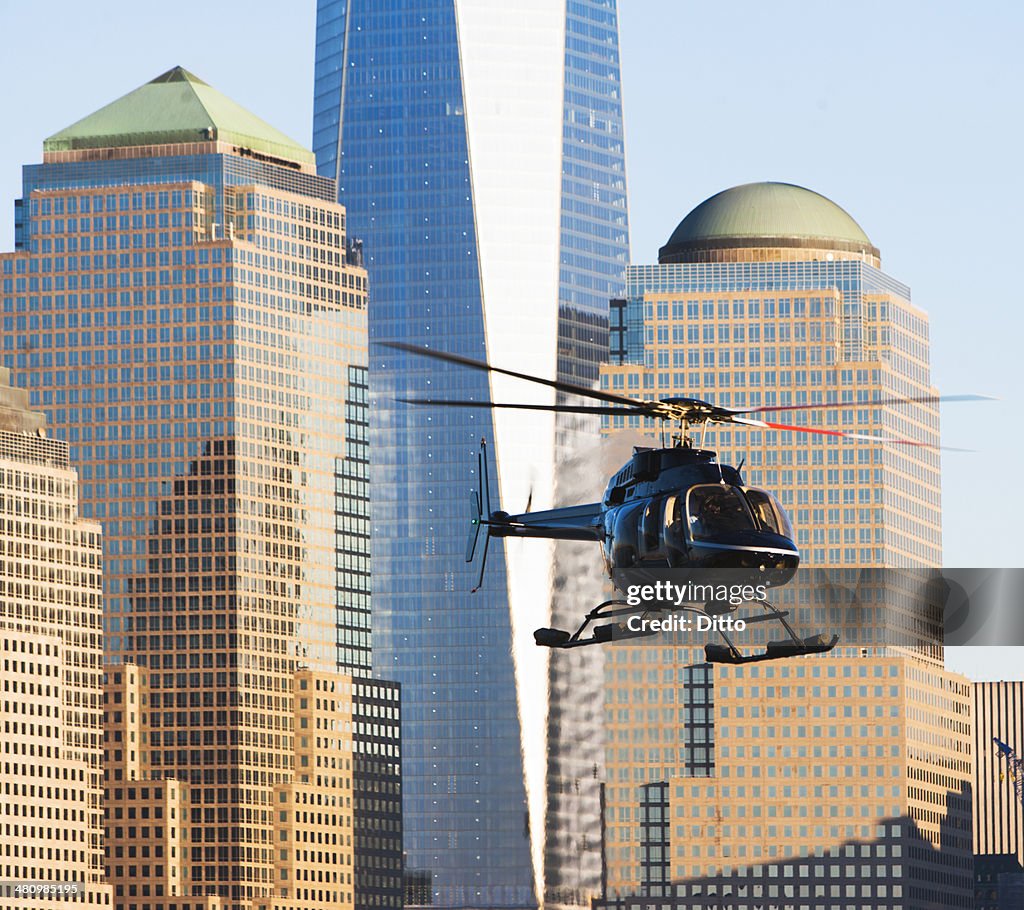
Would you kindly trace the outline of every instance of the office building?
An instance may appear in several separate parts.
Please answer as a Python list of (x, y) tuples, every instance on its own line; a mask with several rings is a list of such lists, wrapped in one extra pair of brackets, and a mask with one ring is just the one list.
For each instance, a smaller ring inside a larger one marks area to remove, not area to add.
[(0, 818), (0, 908), (75, 906), (110, 907), (110, 891), (103, 882), (103, 850), (101, 805), (101, 699), (102, 645), (101, 528), (79, 516), (78, 477), (69, 462), (67, 443), (48, 436), (43, 414), (29, 408), (27, 393), (10, 385), (9, 370), (0, 366), (0, 664), (2, 668)]
[[(401, 853), (399, 705), (393, 685), (381, 681), (303, 669), (295, 673), (291, 723), (293, 775), (273, 787), (272, 840), (276, 846), (273, 894), (258, 896), (251, 905), (258, 910), (317, 910), (321, 908), (400, 907)], [(115, 892), (115, 908), (162, 906), (163, 910), (221, 910), (226, 904), (220, 896), (204, 894), (191, 883), (190, 789), (187, 781), (155, 775), (147, 745), (153, 735), (153, 702), (149, 671), (132, 663), (108, 665), (105, 686), (105, 798), (107, 877)]]
[[(939, 566), (941, 546), (937, 406), (933, 401), (875, 404), (882, 399), (930, 399), (927, 314), (910, 302), (910, 289), (881, 270), (880, 253), (857, 223), (832, 201), (801, 187), (770, 183), (733, 187), (706, 200), (682, 219), (655, 264), (629, 267), (626, 298), (612, 303), (612, 364), (602, 368), (602, 387), (647, 400), (687, 395), (730, 407), (780, 409), (751, 415), (786, 427), (713, 426), (696, 441), (742, 471), (746, 484), (776, 492), (792, 518), (803, 565), (830, 570), (829, 585), (799, 579), (774, 595), (803, 634), (838, 632), (841, 644), (831, 655), (741, 667), (702, 664), (704, 638), (669, 636), (612, 648), (606, 658), (606, 899), (632, 900), (660, 894), (686, 907), (729, 894), (735, 908), (794, 899), (798, 906), (832, 906), (837, 896), (878, 907), (970, 906), (970, 683), (943, 669), (940, 628), (919, 594), (911, 567)], [(828, 885), (805, 871), (854, 854), (872, 862), (843, 864), (843, 877)], [(652, 436), (658, 429), (648, 417), (611, 416), (605, 431), (629, 428)], [(843, 438), (842, 433), (905, 439), (926, 445), (895, 446)], [(739, 643), (756, 652), (775, 631), (759, 628)], [(671, 827), (653, 838), (642, 823), (663, 817)]]
[[(399, 710), (396, 687), (383, 681), (300, 670), (295, 679), (293, 776), (274, 787), (273, 842), (278, 845), (274, 872), (275, 894), (254, 899), (255, 910), (309, 910), (313, 908), (397, 907), (401, 905), (401, 828)], [(146, 745), (152, 732), (148, 670), (131, 664), (108, 665), (105, 701), (105, 798), (107, 878), (115, 892), (114, 907), (161, 907), (165, 910), (222, 910), (226, 901), (191, 885), (189, 787), (178, 779), (154, 775)]]
[(607, 722), (606, 896), (597, 906), (622, 909), (654, 903), (679, 909), (709, 906), (711, 894), (736, 910), (768, 905), (826, 908), (849, 905), (887, 908), (972, 907), (971, 806), (972, 763), (970, 682), (926, 658), (876, 654), (861, 656), (849, 648), (827, 657), (796, 658), (746, 667), (700, 664), (700, 651), (686, 641), (611, 647), (605, 707)]
[[(26, 166), (16, 218), (16, 251), (2, 256), (4, 365), (51, 421), (81, 475), (82, 514), (104, 525), (105, 651), (110, 666), (131, 664), (146, 671), (150, 705), (145, 753), (151, 779), (180, 781), (189, 814), (188, 887), (240, 910), (280, 893), (278, 844), (273, 841), (274, 788), (294, 780), (293, 719), (295, 675), (298, 670), (370, 675), (365, 271), (347, 248), (345, 217), (333, 180), (316, 175), (312, 154), (179, 66), (45, 140), (42, 164)], [(374, 723), (394, 729), (398, 717), (381, 717)], [(357, 907), (373, 902), (345, 889)]]
[[(870, 408), (863, 403), (882, 398), (919, 398), (937, 394), (929, 379), (928, 315), (910, 301), (910, 289), (880, 269), (880, 254), (857, 223), (839, 206), (810, 190), (785, 184), (767, 183), (732, 187), (704, 201), (683, 219), (659, 254), (659, 264), (629, 267), (627, 297), (613, 308), (613, 350), (619, 363), (602, 371), (609, 388), (652, 398), (686, 394), (732, 408), (780, 407), (765, 419), (840, 433), (866, 433), (933, 444), (938, 442), (938, 405), (932, 401)], [(731, 465), (745, 459), (744, 478), (752, 485), (778, 491), (793, 520), (804, 564), (834, 567), (939, 566), (941, 561), (941, 512), (938, 452), (926, 446), (874, 446), (796, 431), (720, 426), (709, 430), (703, 443)], [(614, 417), (612, 426), (653, 430), (650, 418)], [(850, 404), (819, 411), (801, 411), (794, 405)]]
[[(572, 902), (587, 875), (596, 884), (599, 868), (580, 836), (555, 830), (578, 821), (575, 781), (590, 794), (592, 835), (599, 830), (599, 790), (592, 769), (601, 752), (566, 729), (570, 717), (548, 729), (547, 696), (567, 686), (560, 667), (532, 643), (532, 630), (552, 622), (552, 545), (541, 541), (494, 546), (482, 589), (464, 559), (468, 490), (481, 487), (474, 470), (481, 437), (490, 443), (492, 504), (540, 509), (557, 501), (555, 454), (572, 449), (572, 429), (548, 413), (411, 406), (396, 399), (422, 397), (554, 403), (555, 393), (372, 344), (397, 341), (444, 350), (539, 375), (594, 382), (607, 348), (607, 299), (620, 294), (628, 247), (616, 5), (614, 0), (494, 3), (414, 0), (387, 7), (368, 0), (323, 0), (318, 7), (313, 141), (320, 173), (337, 179), (352, 236), (361, 238), (372, 285), (370, 307), (375, 669), (404, 685), (404, 817), (410, 897), (442, 907), (523, 907), (536, 905), (546, 879)], [(577, 678), (578, 689), (596, 692), (599, 681)], [(570, 881), (568, 868), (585, 870)]]
[[(398, 786), (398, 699), (392, 696), (393, 687), (378, 681), (305, 671), (298, 672), (295, 705), (295, 776), (291, 783), (281, 785), (274, 791), (278, 814), (277, 842), (290, 842), (292, 850), (279, 852), (278, 878), (283, 898), (291, 891), (298, 907), (314, 910), (339, 898), (351, 907), (354, 895), (360, 894), (359, 906), (401, 907), (401, 795)], [(382, 772), (373, 768), (374, 762), (386, 766)], [(372, 699), (377, 710), (366, 710)]]
[(999, 908), (1003, 893), (1017, 886), (1024, 875), (1024, 808), (1018, 795), (1015, 771), (1002, 756), (994, 740), (998, 739), (1018, 754), (1024, 739), (1024, 681), (1000, 681), (996, 682), (977, 682), (973, 683), (974, 745), (973, 828), (976, 882), (978, 893), (977, 905), (985, 910)]
[(975, 774), (974, 779), (974, 852), (978, 855), (1010, 855), (1024, 867), (1024, 806), (1015, 791), (1014, 771), (1001, 756), (994, 739), (998, 739), (1019, 754), (1024, 742), (1024, 681), (1000, 681), (996, 682), (977, 682), (973, 684), (975, 728), (974, 733)]
[[(903, 657), (840, 657), (789, 660), (748, 667), (715, 666), (714, 696), (715, 766), (711, 776), (686, 779), (682, 774), (664, 783), (667, 827), (663, 853), (641, 850), (639, 895), (671, 897), (678, 908), (700, 905), (711, 891), (731, 892), (734, 910), (750, 910), (763, 902), (812, 907), (859, 906), (913, 910), (936, 907), (971, 908), (973, 900), (971, 838), (970, 682), (926, 661)], [(654, 857), (661, 862), (657, 871), (646, 868)]]
[(190, 879), (192, 869), (190, 791), (187, 781), (152, 774), (149, 748), (152, 704), (147, 670), (130, 663), (109, 664), (104, 675), (103, 762), (106, 878), (114, 894), (114, 910), (160, 905), (164, 910), (222, 910), (226, 903), (219, 897), (193, 888)]

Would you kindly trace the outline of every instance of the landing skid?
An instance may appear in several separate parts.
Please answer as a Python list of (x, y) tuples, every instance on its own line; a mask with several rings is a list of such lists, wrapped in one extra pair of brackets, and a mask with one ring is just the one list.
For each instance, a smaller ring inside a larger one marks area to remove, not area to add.
[(709, 643), (705, 645), (705, 654), (707, 662), (738, 664), (757, 662), (831, 651), (839, 641), (839, 635), (834, 633), (830, 640), (819, 634), (801, 639), (787, 620), (788, 611), (780, 611), (766, 600), (756, 601), (767, 612), (763, 614), (743, 618), (746, 623), (756, 622), (779, 621), (788, 635), (788, 639), (767, 642), (765, 652), (753, 654), (745, 654), (736, 647), (725, 631), (718, 630), (726, 645)]
[[(534, 632), (536, 645), (562, 649), (656, 635), (661, 633), (653, 630), (632, 631), (623, 621), (594, 625), (588, 637), (583, 637), (594, 622), (626, 615), (646, 617), (676, 610), (692, 612), (704, 615), (704, 611), (694, 607), (681, 607), (667, 610), (641, 611), (621, 600), (610, 600), (600, 604), (588, 613), (580, 626), (574, 633), (552, 628), (542, 628)], [(801, 639), (786, 619), (789, 611), (780, 611), (767, 601), (755, 601), (766, 613), (743, 618), (745, 623), (780, 621), (789, 639), (768, 642), (763, 653), (745, 654), (735, 645), (724, 630), (717, 629), (725, 644), (705, 644), (705, 657), (708, 662), (737, 664), (757, 662), (831, 651), (839, 641), (839, 635), (834, 635), (828, 640), (821, 634)]]
[(534, 633), (536, 645), (564, 649), (593, 644), (598, 644), (638, 637), (645, 637), (660, 633), (653, 631), (632, 631), (627, 628), (625, 623), (610, 623), (594, 627), (590, 637), (582, 638), (583, 634), (594, 621), (624, 615), (637, 615), (648, 616), (652, 611), (640, 612), (637, 608), (619, 600), (610, 600), (600, 604), (589, 612), (578, 629), (572, 634), (563, 630), (548, 628), (537, 629)]

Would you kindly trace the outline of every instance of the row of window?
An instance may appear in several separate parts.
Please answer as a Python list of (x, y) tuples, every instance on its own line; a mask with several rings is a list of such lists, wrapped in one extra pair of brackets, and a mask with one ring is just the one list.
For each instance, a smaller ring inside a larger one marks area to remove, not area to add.
[(157, 191), (113, 194), (96, 193), (78, 196), (34, 194), (30, 197), (30, 212), (33, 217), (66, 214), (72, 215), (78, 213), (123, 211), (173, 207), (178, 208), (191, 206), (193, 202), (193, 192), (188, 190), (174, 190), (172, 191)]
[[(829, 297), (797, 297), (793, 298), (767, 298), (672, 301), (643, 301), (644, 320), (688, 320), (736, 319), (754, 316), (762, 316), (768, 319), (796, 317), (830, 317), (835, 315), (836, 299)], [(882, 319), (886, 318), (889, 306), (883, 302), (880, 306)], [(629, 301), (634, 305), (640, 303), (638, 299)], [(872, 312), (876, 305), (871, 303)]]

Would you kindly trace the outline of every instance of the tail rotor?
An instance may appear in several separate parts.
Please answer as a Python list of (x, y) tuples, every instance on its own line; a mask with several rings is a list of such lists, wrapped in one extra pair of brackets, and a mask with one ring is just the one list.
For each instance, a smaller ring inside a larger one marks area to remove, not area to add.
[[(478, 457), (478, 474), (481, 484), (481, 491), (470, 493), (470, 518), (471, 528), (466, 551), (466, 563), (473, 563), (482, 525), (489, 525), (490, 512), (489, 481), (486, 447), (486, 440), (482, 437)], [(491, 536), (489, 526), (485, 531), (485, 537), (479, 574), (476, 586), (470, 590), (473, 594), (482, 587)]]

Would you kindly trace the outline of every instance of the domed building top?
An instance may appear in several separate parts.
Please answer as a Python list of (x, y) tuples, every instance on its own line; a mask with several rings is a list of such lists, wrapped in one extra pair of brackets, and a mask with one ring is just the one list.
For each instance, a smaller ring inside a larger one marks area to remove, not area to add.
[(680, 262), (733, 261), (751, 258), (727, 254), (727, 250), (773, 249), (793, 251), (778, 258), (819, 258), (813, 252), (824, 252), (828, 258), (867, 258), (877, 263), (879, 253), (863, 230), (847, 212), (826, 197), (805, 188), (785, 183), (765, 182), (737, 186), (714, 195), (693, 209), (678, 225), (668, 242), (658, 253), (661, 263)]

